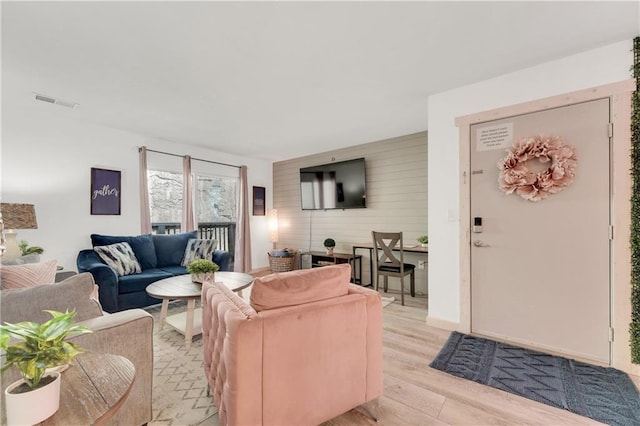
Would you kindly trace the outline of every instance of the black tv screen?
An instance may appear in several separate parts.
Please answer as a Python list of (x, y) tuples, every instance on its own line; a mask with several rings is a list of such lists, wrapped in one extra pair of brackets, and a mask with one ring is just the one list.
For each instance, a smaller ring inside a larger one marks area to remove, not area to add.
[(366, 186), (365, 163), (364, 158), (331, 163), (300, 169), (300, 181), (302, 210), (316, 210), (366, 208)]

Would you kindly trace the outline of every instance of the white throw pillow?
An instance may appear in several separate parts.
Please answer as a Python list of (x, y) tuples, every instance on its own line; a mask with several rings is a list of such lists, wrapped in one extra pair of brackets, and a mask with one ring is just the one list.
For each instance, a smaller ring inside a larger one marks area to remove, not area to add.
[(121, 276), (142, 272), (141, 267), (129, 243), (125, 242), (122, 242), (104, 246), (98, 246), (94, 247), (94, 250), (106, 264), (115, 269), (118, 275)]
[(217, 246), (217, 240), (213, 239), (189, 239), (185, 251), (181, 265), (186, 267), (193, 261), (199, 259), (204, 259), (213, 260), (213, 254)]

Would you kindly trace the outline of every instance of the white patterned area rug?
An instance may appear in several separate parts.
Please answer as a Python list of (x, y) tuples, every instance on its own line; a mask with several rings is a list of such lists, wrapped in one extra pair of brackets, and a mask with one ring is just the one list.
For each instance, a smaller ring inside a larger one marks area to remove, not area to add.
[[(211, 397), (207, 395), (207, 382), (205, 376), (203, 364), (203, 347), (201, 335), (195, 336), (189, 349), (185, 348), (184, 336), (166, 324), (161, 331), (158, 327), (160, 312), (160, 305), (144, 309), (154, 316), (154, 352), (153, 403), (153, 418), (149, 425), (154, 426), (162, 425), (179, 426), (211, 424), (212, 417), (218, 412)], [(186, 311), (186, 301), (176, 301), (169, 304), (169, 315)]]

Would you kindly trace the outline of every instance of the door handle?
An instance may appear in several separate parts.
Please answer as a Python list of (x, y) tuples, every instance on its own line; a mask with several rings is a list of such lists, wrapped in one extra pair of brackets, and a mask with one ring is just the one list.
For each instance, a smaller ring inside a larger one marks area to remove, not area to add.
[(490, 245), (488, 244), (486, 244), (479, 240), (477, 240), (473, 242), (474, 247), (478, 247), (483, 248), (490, 247)]

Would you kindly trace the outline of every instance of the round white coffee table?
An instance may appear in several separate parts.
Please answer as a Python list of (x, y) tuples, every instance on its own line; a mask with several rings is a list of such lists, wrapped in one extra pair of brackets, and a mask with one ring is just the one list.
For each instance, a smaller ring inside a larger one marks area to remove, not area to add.
[[(195, 309), (195, 301), (201, 297), (202, 284), (191, 282), (191, 274), (187, 274), (159, 280), (146, 287), (146, 291), (150, 296), (162, 299), (159, 326), (160, 330), (166, 323), (185, 335), (185, 347), (190, 347), (193, 336), (201, 333), (202, 327), (202, 317), (200, 308)], [(242, 290), (250, 286), (254, 279), (251, 275), (238, 272), (216, 272), (214, 280), (225, 284), (228, 288), (242, 296)], [(187, 311), (167, 317), (169, 300), (187, 300)]]

